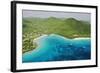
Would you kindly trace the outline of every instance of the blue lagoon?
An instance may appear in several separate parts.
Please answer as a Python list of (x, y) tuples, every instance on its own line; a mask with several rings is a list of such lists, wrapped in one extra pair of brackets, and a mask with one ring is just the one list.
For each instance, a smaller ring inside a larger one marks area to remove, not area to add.
[(91, 58), (91, 39), (89, 38), (78, 38), (72, 39), (66, 38), (62, 36), (55, 34), (51, 34), (49, 35), (44, 35), (39, 37), (35, 39), (34, 40), (35, 43), (37, 43), (37, 47), (33, 50), (25, 53), (22, 55), (22, 61), (23, 63), (34, 62), (41, 62), (56, 61), (67, 61), (71, 60), (69, 61), (74, 60), (86, 60)]

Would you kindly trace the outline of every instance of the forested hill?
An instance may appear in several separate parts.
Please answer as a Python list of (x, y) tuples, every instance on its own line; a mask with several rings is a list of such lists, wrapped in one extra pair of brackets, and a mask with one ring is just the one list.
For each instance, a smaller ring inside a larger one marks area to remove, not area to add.
[(72, 18), (60, 18), (51, 17), (47, 18), (23, 18), (23, 29), (22, 27), (23, 31), (23, 52), (25, 52), (33, 49), (36, 48), (36, 44), (33, 44), (33, 39), (34, 39), (44, 34), (48, 34), (46, 35), (53, 34), (57, 34), (63, 36), (67, 38), (71, 38), (84, 37), (90, 37), (90, 23), (86, 21), (82, 21)]
[(66, 37), (72, 38), (77, 37), (90, 37), (90, 26), (89, 22), (84, 21), (80, 21), (73, 18), (69, 18), (65, 19), (63, 17), (63, 19), (52, 17), (48, 18), (27, 18), (23, 19), (23, 31), (24, 35), (26, 33), (32, 34), (33, 36), (37, 35), (36, 36), (44, 34), (49, 34), (53, 33), (62, 35)]

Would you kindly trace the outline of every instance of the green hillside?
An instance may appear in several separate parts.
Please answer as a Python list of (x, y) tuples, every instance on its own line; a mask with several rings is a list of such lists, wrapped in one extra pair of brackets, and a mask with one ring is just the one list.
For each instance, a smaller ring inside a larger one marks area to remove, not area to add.
[(36, 46), (35, 42), (33, 46), (33, 39), (38, 37), (44, 34), (53, 34), (51, 33), (61, 35), (68, 38), (84, 37), (90, 37), (90, 26), (89, 22), (85, 21), (80, 21), (73, 18), (66, 18), (68, 19), (61, 18), (63, 19), (52, 17), (48, 17), (50, 18), (23, 18), (23, 53), (27, 51), (29, 51), (35, 48)]

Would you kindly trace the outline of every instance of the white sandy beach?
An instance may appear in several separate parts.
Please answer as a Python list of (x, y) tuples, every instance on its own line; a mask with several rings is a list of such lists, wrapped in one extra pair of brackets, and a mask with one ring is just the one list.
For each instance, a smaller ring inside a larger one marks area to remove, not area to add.
[(33, 40), (33, 43), (37, 43), (38, 45), (39, 40), (44, 38), (45, 37), (49, 36), (46, 34), (41, 35), (43, 36), (38, 37)]
[(78, 40), (83, 39), (81, 40), (87, 39), (91, 39), (87, 37), (78, 37), (80, 38), (75, 38), (72, 40)]
[[(46, 34), (41, 35), (43, 36), (38, 37), (33, 40), (33, 43), (35, 43), (39, 44), (39, 41), (45, 37), (49, 36)], [(74, 38), (71, 40), (82, 40), (89, 39), (91, 38), (85, 37), (80, 37), (78, 38)], [(62, 38), (67, 39), (66, 37), (62, 37)], [(49, 35), (53, 35), (55, 34), (51, 34)]]

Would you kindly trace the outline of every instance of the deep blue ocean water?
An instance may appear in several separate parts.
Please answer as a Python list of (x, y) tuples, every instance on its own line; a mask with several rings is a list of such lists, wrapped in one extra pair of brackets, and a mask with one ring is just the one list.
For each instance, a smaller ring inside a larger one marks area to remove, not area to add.
[(53, 34), (46, 36), (38, 40), (38, 45), (35, 50), (30, 51), (23, 54), (22, 57), (22, 61), (23, 63), (34, 62), (41, 62), (56, 61), (66, 61), (70, 60), (68, 61), (75, 60), (86, 60), (91, 58), (91, 40), (89, 38), (87, 39), (88, 38), (84, 39), (86, 38), (82, 39), (70, 39), (63, 37), (59, 35)]

